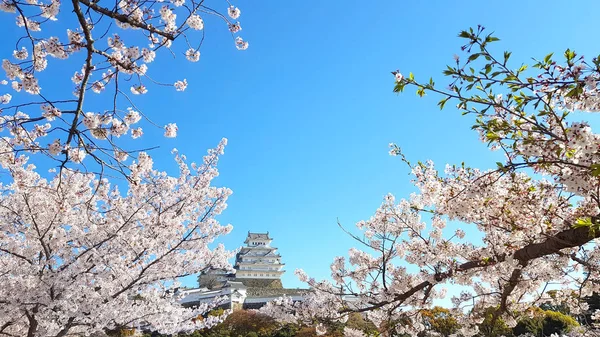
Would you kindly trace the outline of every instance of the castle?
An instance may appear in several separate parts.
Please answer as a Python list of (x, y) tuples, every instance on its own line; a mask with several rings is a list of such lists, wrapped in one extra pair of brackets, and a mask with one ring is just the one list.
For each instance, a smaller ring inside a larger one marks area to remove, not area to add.
[(277, 248), (271, 247), (270, 245), (272, 241), (268, 233), (252, 233), (248, 232), (248, 236), (244, 242), (247, 245), (241, 249), (237, 254), (234, 268), (236, 269), (235, 278), (238, 280), (261, 279), (272, 280), (279, 280), (284, 271), (282, 269), (284, 265), (281, 262), (281, 257), (277, 252)]
[(218, 269), (212, 269), (200, 275), (198, 279), (199, 288), (193, 289), (184, 289), (179, 291), (181, 298), (180, 302), (185, 306), (193, 306), (203, 302), (209, 302), (221, 297), (227, 299), (219, 306), (229, 309), (254, 309), (259, 308), (268, 302), (284, 295), (291, 297), (295, 300), (301, 300), (301, 295), (307, 289), (284, 289), (280, 278), (284, 272), (281, 257), (277, 252), (277, 248), (271, 246), (272, 239), (268, 233), (254, 233), (248, 232), (244, 245), (236, 255), (234, 266), (234, 272)]

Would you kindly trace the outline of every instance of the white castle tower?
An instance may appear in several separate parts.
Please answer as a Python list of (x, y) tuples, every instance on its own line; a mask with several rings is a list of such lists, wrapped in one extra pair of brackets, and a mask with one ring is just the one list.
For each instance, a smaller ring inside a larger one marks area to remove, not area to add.
[(244, 242), (245, 246), (237, 253), (234, 266), (235, 274), (231, 270), (215, 269), (210, 269), (198, 276), (199, 288), (193, 289), (178, 289), (181, 304), (187, 307), (193, 307), (205, 303), (212, 303), (218, 298), (223, 308), (236, 310), (243, 309), (258, 309), (270, 302), (285, 295), (289, 297), (294, 301), (304, 301), (304, 294), (310, 289), (288, 289), (283, 287), (280, 277), (284, 272), (281, 257), (277, 252), (277, 248), (271, 246), (272, 239), (268, 233), (254, 233), (248, 232), (248, 236)]
[(268, 233), (254, 233), (248, 232), (248, 236), (244, 242), (246, 246), (242, 248), (236, 256), (236, 261), (234, 267), (236, 270), (235, 279), (279, 279), (284, 272), (282, 269), (284, 265), (281, 261), (281, 257), (277, 252), (277, 248), (271, 247), (270, 245), (272, 241)]

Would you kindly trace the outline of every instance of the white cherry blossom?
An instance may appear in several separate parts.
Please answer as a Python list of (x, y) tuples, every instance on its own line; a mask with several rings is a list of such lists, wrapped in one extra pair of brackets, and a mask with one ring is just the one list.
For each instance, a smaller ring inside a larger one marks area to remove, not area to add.
[(241, 13), (241, 11), (236, 7), (232, 5), (228, 9), (228, 13), (229, 17), (235, 20), (236, 20), (240, 17)]

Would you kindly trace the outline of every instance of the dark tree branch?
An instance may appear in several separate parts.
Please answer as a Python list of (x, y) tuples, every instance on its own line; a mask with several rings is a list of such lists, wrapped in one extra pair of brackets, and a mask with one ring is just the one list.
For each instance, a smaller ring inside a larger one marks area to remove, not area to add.
[[(581, 246), (595, 239), (600, 237), (600, 231), (590, 232), (590, 228), (586, 227), (579, 227), (562, 231), (548, 238), (542, 242), (528, 245), (518, 250), (512, 255), (513, 259), (517, 260), (521, 266), (526, 266), (528, 262), (536, 259), (555, 254), (559, 254), (561, 250)], [(494, 258), (466, 262), (449, 271), (436, 274), (435, 277), (436, 282), (441, 282), (446, 280), (458, 273), (469, 271), (476, 268), (483, 268), (495, 265), (506, 261), (509, 255), (501, 255)], [(368, 306), (356, 309), (347, 308), (342, 310), (342, 312), (364, 312), (381, 308), (387, 305), (398, 302), (403, 303), (415, 294), (435, 285), (434, 283), (428, 281), (424, 281), (405, 292), (397, 295), (391, 300), (375, 302)], [(514, 271), (509, 281), (509, 285), (505, 287), (506, 297), (516, 286), (522, 270), (520, 267), (516, 276)], [(593, 223), (596, 223), (598, 219), (593, 216)]]

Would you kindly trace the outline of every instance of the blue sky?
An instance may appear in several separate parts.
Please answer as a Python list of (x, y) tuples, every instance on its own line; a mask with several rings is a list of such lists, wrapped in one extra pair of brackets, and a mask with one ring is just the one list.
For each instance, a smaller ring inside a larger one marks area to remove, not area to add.
[[(595, 22), (600, 5), (594, 1), (580, 1), (577, 6), (565, 1), (347, 1), (257, 1), (241, 0), (233, 3), (241, 9), (242, 36), (251, 44), (244, 52), (236, 51), (224, 25), (207, 19), (206, 38), (199, 63), (189, 63), (180, 55), (175, 63), (164, 57), (151, 66), (149, 75), (171, 83), (185, 77), (190, 84), (185, 92), (151, 87), (148, 95), (137, 101), (141, 109), (160, 125), (175, 121), (179, 126), (179, 137), (171, 140), (162, 139), (161, 132), (148, 132), (142, 144), (162, 144), (153, 154), (158, 167), (176, 172), (170, 151), (174, 146), (191, 159), (198, 160), (224, 136), (230, 140), (219, 166), (221, 174), (217, 184), (233, 189), (228, 208), (219, 220), (234, 225), (234, 232), (221, 240), (231, 250), (241, 245), (248, 231), (270, 232), (287, 266), (283, 281), (286, 287), (303, 287), (293, 274), (293, 270), (300, 267), (318, 279), (329, 277), (329, 265), (335, 256), (343, 254), (355, 244), (337, 226), (337, 221), (350, 228), (361, 219), (368, 219), (389, 191), (401, 198), (413, 191), (406, 167), (397, 159), (388, 155), (388, 143), (393, 142), (401, 146), (411, 161), (433, 159), (439, 165), (464, 162), (475, 167), (493, 167), (499, 156), (487, 150), (470, 129), (471, 119), (461, 116), (451, 105), (441, 113), (436, 106), (439, 97), (418, 98), (413, 92), (394, 95), (392, 71), (413, 72), (419, 80), (433, 76), (439, 84), (444, 82), (441, 72), (460, 51), (461, 42), (456, 36), (461, 29), (482, 24), (501, 38), (496, 48), (513, 50), (514, 67), (551, 52), (561, 53), (568, 47), (591, 57), (598, 51)], [(9, 31), (15, 24), (0, 22), (1, 31)], [(210, 5), (226, 7), (225, 1), (212, 0)], [(54, 90), (72, 90), (58, 85)]]
[(185, 65), (194, 75), (188, 90), (176, 100), (163, 99), (164, 108), (182, 113), (174, 116), (183, 122), (176, 146), (191, 157), (199, 155), (222, 135), (230, 140), (221, 164), (221, 183), (233, 189), (228, 209), (220, 220), (234, 224), (234, 232), (223, 240), (227, 246), (234, 247), (242, 243), (247, 231), (270, 231), (287, 267), (283, 285), (290, 287), (303, 286), (293, 275), (294, 268), (302, 268), (317, 278), (329, 277), (329, 265), (335, 255), (343, 255), (354, 243), (336, 225), (338, 218), (346, 227), (371, 216), (387, 192), (406, 197), (412, 190), (407, 168), (396, 158), (388, 156), (388, 142), (398, 143), (412, 160), (433, 160), (440, 165), (463, 162), (478, 167), (494, 167), (498, 154), (489, 152), (470, 129), (470, 119), (462, 116), (451, 106), (440, 112), (436, 105), (437, 97), (418, 98), (410, 91), (399, 96), (392, 93), (392, 70), (411, 71), (419, 78), (433, 77), (443, 84), (441, 71), (460, 50), (461, 41), (455, 36), (461, 30), (481, 23), (501, 38), (496, 48), (513, 50), (514, 66), (554, 51), (560, 53), (569, 47), (589, 56), (596, 52), (590, 38), (594, 13), (599, 6), (591, 1), (577, 5), (577, 20), (561, 21), (556, 15), (569, 4), (556, 1), (508, 1), (501, 4), (486, 1), (430, 2), (382, 1), (285, 1), (240, 1), (242, 36), (250, 42), (250, 48), (242, 53), (235, 52), (221, 39), (209, 36), (199, 65)]

